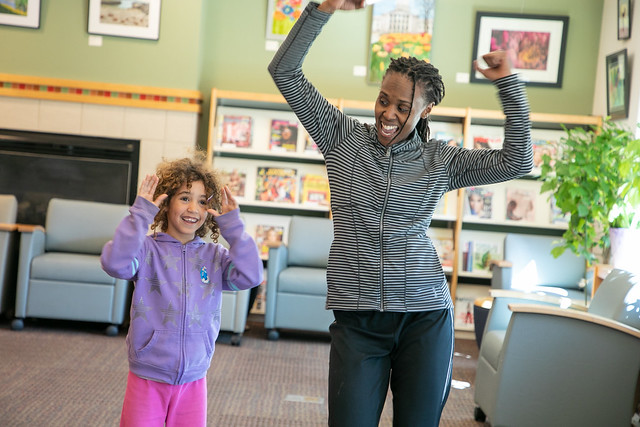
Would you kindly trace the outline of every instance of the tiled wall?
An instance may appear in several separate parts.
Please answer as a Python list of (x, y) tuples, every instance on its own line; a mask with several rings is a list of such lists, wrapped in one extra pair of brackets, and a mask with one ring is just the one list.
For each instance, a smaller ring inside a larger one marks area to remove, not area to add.
[(148, 174), (153, 173), (157, 164), (164, 158), (170, 159), (192, 155), (196, 145), (198, 113), (83, 103), (8, 97), (0, 96), (0, 128), (118, 138), (139, 139), (141, 143), (138, 177), (139, 182)]

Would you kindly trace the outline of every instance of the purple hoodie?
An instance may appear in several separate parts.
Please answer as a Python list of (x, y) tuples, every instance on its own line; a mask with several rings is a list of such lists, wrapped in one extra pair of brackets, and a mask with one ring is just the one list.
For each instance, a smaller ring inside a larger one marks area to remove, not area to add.
[(220, 327), (221, 290), (241, 290), (255, 287), (262, 281), (263, 267), (255, 242), (245, 231), (237, 209), (216, 218), (221, 234), (229, 244), (229, 250), (220, 244), (205, 242), (198, 237), (184, 245), (166, 233), (147, 236), (148, 229), (159, 209), (154, 204), (143, 198), (137, 197), (127, 217), (120, 223), (112, 240), (104, 245), (101, 256), (102, 268), (112, 277), (131, 280), (135, 283), (130, 312), (130, 323), (127, 340), (130, 371), (139, 377), (169, 384), (182, 384), (204, 378), (209, 367)]

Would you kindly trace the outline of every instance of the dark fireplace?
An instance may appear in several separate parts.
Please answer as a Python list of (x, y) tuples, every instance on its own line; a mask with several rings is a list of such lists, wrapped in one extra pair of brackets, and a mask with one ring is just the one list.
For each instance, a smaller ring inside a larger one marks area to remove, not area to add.
[(139, 140), (120, 139), (61, 134), (0, 129), (0, 194), (14, 194), (18, 200), (19, 208), (17, 223), (44, 225), (48, 203), (52, 197), (112, 203), (131, 204), (136, 194), (140, 144)]

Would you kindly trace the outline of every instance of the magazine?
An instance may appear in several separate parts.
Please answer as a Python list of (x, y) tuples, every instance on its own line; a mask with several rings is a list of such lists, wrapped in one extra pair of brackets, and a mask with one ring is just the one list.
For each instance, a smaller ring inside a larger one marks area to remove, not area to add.
[(267, 259), (269, 254), (269, 248), (274, 247), (279, 247), (282, 243), (284, 230), (284, 226), (260, 224), (256, 226), (255, 239), (260, 255), (262, 259)]
[(436, 140), (446, 141), (447, 145), (454, 146), (463, 147), (463, 139), (462, 135), (455, 135), (448, 132), (440, 131), (436, 131), (434, 138)]
[(316, 144), (313, 140), (311, 136), (306, 132), (305, 133), (305, 144), (304, 151), (305, 153), (314, 154), (320, 154), (319, 150)]
[(549, 165), (553, 167), (557, 158), (557, 149), (558, 145), (557, 141), (539, 139), (532, 140), (533, 154), (533, 169), (528, 175), (540, 175), (544, 157), (546, 155), (550, 156), (550, 161)]
[(570, 213), (563, 213), (561, 209), (557, 207), (555, 197), (551, 194), (550, 201), (550, 222), (553, 224), (568, 224), (570, 217)]
[(473, 241), (473, 258), (472, 271), (477, 272), (490, 272), (491, 261), (500, 259), (500, 251), (498, 245), (494, 243), (479, 241)]
[(453, 267), (454, 248), (453, 239), (452, 237), (437, 236), (439, 237), (431, 237), (431, 240), (438, 255), (442, 266), (444, 271), (451, 271)]
[(474, 322), (474, 298), (456, 296), (455, 303), (454, 314), (455, 312), (454, 326), (456, 330), (473, 331), (475, 323)]
[(506, 188), (506, 220), (511, 221), (518, 221), (535, 222), (535, 203), (536, 195), (535, 191), (512, 188)]
[(329, 183), (327, 177), (323, 175), (307, 174), (301, 177), (300, 199), (300, 203), (309, 205), (328, 206), (329, 204)]
[(239, 198), (244, 198), (245, 196), (246, 179), (247, 177), (246, 171), (237, 168), (229, 169), (219, 168), (218, 170), (220, 177), (222, 185), (226, 185), (230, 190), (233, 196)]
[(295, 203), (297, 173), (297, 169), (270, 167), (258, 167), (257, 172), (256, 191), (256, 195), (255, 199), (259, 201), (264, 201), (290, 203)]
[(271, 130), (269, 147), (271, 151), (296, 152), (297, 147), (298, 127), (298, 123), (286, 120), (275, 119), (271, 121)]
[(220, 127), (220, 142), (221, 146), (244, 148), (248, 148), (251, 147), (252, 139), (252, 117), (250, 116), (225, 115), (222, 119), (222, 123)]
[(490, 149), (497, 149), (502, 148), (503, 142), (501, 137), (494, 137), (474, 136), (473, 141), (473, 148)]
[(480, 187), (470, 187), (465, 189), (464, 210), (464, 215), (476, 218), (488, 219), (492, 218), (492, 207), (493, 191), (489, 189)]
[[(265, 278), (258, 286), (256, 290), (256, 296), (253, 304), (250, 311), (253, 314), (265, 314), (266, 310), (265, 311), (266, 305), (266, 280)], [(266, 277), (266, 270), (264, 276)]]

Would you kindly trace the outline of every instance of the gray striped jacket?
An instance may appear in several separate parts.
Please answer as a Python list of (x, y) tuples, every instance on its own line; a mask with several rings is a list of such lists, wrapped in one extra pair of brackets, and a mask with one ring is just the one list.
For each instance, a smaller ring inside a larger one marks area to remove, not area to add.
[(375, 128), (347, 116), (328, 102), (305, 77), (302, 71), (302, 63), (311, 45), (331, 15), (318, 11), (316, 3), (310, 3), (269, 65), (269, 70), (277, 86), (324, 156), (330, 184), (335, 237), (331, 247), (327, 274), (328, 292), (326, 307), (330, 309), (411, 312), (451, 308), (452, 304), (445, 276), (433, 245), (426, 233), (437, 203), (445, 192), (464, 187), (482, 185), (513, 179), (530, 171), (532, 167), (532, 155), (528, 103), (523, 87), (515, 74), (495, 81), (506, 116), (504, 146), (499, 150), (472, 150), (449, 146), (441, 141), (424, 141), (414, 132), (408, 140), (385, 147), (378, 142)]

